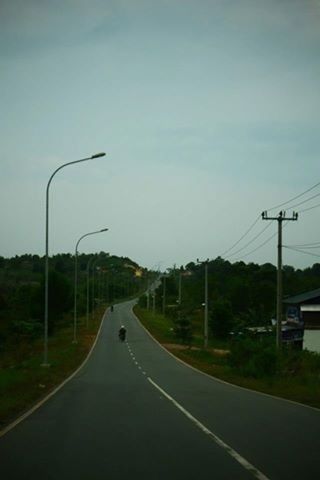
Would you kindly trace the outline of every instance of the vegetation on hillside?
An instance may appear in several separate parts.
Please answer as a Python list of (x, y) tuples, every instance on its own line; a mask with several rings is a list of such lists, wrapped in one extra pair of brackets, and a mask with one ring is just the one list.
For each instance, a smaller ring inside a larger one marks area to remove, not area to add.
[[(78, 259), (77, 344), (73, 343), (74, 274), (75, 260), (71, 254), (61, 254), (50, 258), (49, 287), (49, 358), (50, 368), (42, 368), (44, 346), (43, 342), (44, 332), (44, 259), (36, 255), (23, 255), (8, 259), (0, 258), (0, 429), (60, 383), (77, 368), (84, 359), (94, 340), (102, 317), (107, 305), (135, 296), (142, 292), (147, 282), (147, 271), (127, 258), (112, 256), (102, 252), (94, 255), (79, 255)], [(89, 310), (87, 319), (87, 299)]]
[[(208, 304), (211, 332), (214, 337), (226, 338), (231, 330), (237, 331), (244, 327), (270, 325), (271, 319), (275, 317), (276, 307), (277, 271), (275, 266), (269, 263), (261, 265), (253, 263), (246, 264), (242, 262), (231, 263), (219, 257), (214, 260), (208, 262)], [(200, 330), (200, 325), (203, 319), (204, 301), (204, 285), (205, 277), (203, 264), (196, 264), (191, 262), (184, 267), (171, 269), (166, 279), (165, 286), (165, 295), (166, 301), (165, 312), (169, 317), (177, 318), (181, 315), (190, 319), (195, 333)], [(316, 264), (303, 270), (287, 266), (283, 266), (283, 296), (293, 295), (318, 288), (320, 284), (320, 264)], [(155, 302), (158, 313), (163, 311), (163, 278), (162, 282), (155, 292)], [(181, 287), (181, 301), (179, 305), (179, 283)]]
[[(204, 323), (205, 272), (203, 264), (190, 263), (184, 267), (171, 269), (151, 295), (155, 295), (148, 308), (145, 294), (140, 298), (136, 313), (147, 328), (179, 358), (212, 375), (234, 383), (320, 407), (320, 355), (312, 352), (296, 350), (290, 347), (277, 351), (275, 343), (275, 330), (270, 329), (270, 334), (265, 337), (254, 337), (248, 328), (255, 326), (271, 327), (271, 319), (275, 317), (276, 305), (277, 272), (276, 267), (270, 264), (259, 265), (251, 263), (238, 262), (233, 264), (219, 257), (208, 263), (208, 280), (209, 344), (207, 349), (203, 349)], [(283, 267), (284, 295), (292, 295), (319, 288), (320, 278), (320, 264), (316, 264), (309, 268), (302, 270), (287, 266)]]
[[(0, 352), (26, 338), (31, 340), (42, 334), (44, 313), (44, 258), (37, 255), (23, 255), (8, 259), (0, 257)], [(143, 290), (146, 280), (146, 271), (128, 258), (112, 256), (103, 252), (94, 255), (80, 254), (78, 258), (78, 282), (77, 311), (80, 316), (85, 314), (87, 309), (87, 299), (89, 312), (103, 303), (112, 303), (117, 300), (135, 295)], [(66, 315), (72, 313), (74, 304), (74, 280), (75, 258), (70, 254), (59, 254), (50, 258), (49, 287), (49, 335), (53, 334), (56, 327)]]
[(256, 339), (248, 336), (235, 339), (217, 339), (211, 335), (208, 349), (203, 349), (203, 341), (195, 337), (186, 345), (184, 339), (177, 335), (174, 328), (175, 322), (172, 316), (168, 316), (137, 305), (134, 312), (149, 332), (173, 354), (185, 362), (208, 374), (234, 384), (320, 408), (320, 355), (309, 351), (301, 351), (290, 348), (285, 348), (280, 352), (276, 350), (274, 338)]

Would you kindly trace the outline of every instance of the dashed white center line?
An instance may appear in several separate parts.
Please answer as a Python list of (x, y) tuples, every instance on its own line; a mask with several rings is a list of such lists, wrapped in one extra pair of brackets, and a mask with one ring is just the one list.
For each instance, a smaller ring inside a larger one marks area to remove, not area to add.
[(146, 376), (147, 375), (145, 371), (142, 370), (142, 368), (136, 360), (136, 359), (133, 352), (132, 351), (129, 345), (127, 343), (128, 350), (135, 364), (141, 372), (142, 374)]

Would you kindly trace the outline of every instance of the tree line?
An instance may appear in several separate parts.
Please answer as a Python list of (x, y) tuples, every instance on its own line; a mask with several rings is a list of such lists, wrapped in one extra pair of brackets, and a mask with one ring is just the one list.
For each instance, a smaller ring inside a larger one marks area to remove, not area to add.
[[(213, 334), (217, 337), (224, 338), (232, 331), (242, 330), (244, 327), (270, 325), (271, 319), (276, 317), (277, 268), (270, 263), (261, 264), (240, 262), (231, 263), (218, 256), (216, 259), (208, 262), (208, 295), (209, 325)], [(170, 269), (166, 279), (161, 279), (161, 285), (157, 288), (155, 298), (158, 311), (163, 311), (164, 280), (165, 282), (165, 313), (175, 319), (179, 331), (179, 322), (184, 322), (186, 331), (192, 329), (192, 323), (196, 323), (197, 318), (203, 318), (205, 269), (204, 264), (191, 262), (185, 266)], [(318, 288), (320, 283), (320, 264), (318, 263), (305, 269), (296, 269), (291, 266), (283, 266), (283, 296), (290, 296)], [(182, 296), (179, 304), (179, 292)], [(141, 303), (147, 302), (143, 298)]]
[[(9, 258), (0, 257), (0, 350), (4, 346), (8, 339), (17, 339), (22, 336), (34, 337), (42, 334), (44, 313), (44, 278), (45, 258), (37, 255), (26, 254)], [(105, 252), (93, 254), (78, 254), (78, 296), (77, 309), (80, 316), (85, 314), (88, 306), (90, 312), (102, 303), (109, 304), (121, 299), (130, 297), (139, 293), (143, 290), (146, 279), (146, 270), (128, 258), (110, 255)], [(49, 260), (49, 334), (52, 334), (56, 326), (69, 314), (73, 312), (74, 298), (74, 278), (75, 260), (74, 255), (67, 253), (52, 256)]]

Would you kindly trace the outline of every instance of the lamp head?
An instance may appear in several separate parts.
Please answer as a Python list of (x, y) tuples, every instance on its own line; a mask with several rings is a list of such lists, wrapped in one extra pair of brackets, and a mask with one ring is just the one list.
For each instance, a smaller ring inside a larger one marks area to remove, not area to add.
[(105, 229), (101, 229), (100, 232), (104, 232), (110, 230), (107, 228), (103, 228)]
[(106, 154), (103, 152), (99, 152), (101, 153), (97, 153), (91, 156), (91, 159), (93, 159), (105, 156)]

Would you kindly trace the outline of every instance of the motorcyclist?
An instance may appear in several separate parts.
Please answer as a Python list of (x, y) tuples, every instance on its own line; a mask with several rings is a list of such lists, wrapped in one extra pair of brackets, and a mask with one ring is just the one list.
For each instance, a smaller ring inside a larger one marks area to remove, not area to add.
[(123, 341), (125, 340), (126, 336), (126, 328), (122, 325), (119, 330), (119, 339)]

